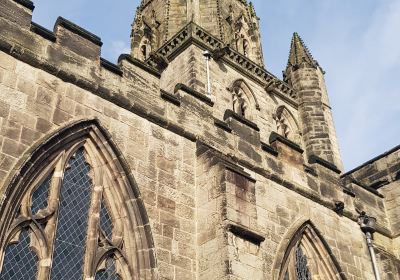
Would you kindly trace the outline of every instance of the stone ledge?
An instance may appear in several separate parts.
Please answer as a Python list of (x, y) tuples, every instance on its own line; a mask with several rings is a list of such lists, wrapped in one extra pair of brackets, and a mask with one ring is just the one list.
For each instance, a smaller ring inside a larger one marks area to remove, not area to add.
[(35, 7), (33, 2), (29, 0), (15, 0), (13, 1), (31, 10), (32, 11), (33, 11)]
[(203, 94), (183, 84), (179, 83), (175, 86), (174, 93), (176, 93), (180, 90), (181, 90), (185, 92), (199, 100), (207, 104), (208, 106), (213, 107), (214, 105), (214, 103), (210, 98)]
[(35, 33), (52, 42), (56, 42), (56, 36), (53, 32), (38, 24), (34, 22), (31, 22), (31, 26), (30, 30)]
[(135, 66), (136, 66), (158, 78), (162, 77), (161, 76), (161, 73), (157, 70), (141, 61), (134, 58), (129, 54), (121, 54), (118, 59), (118, 63), (119, 63), (124, 60), (125, 60), (134, 65)]
[(225, 161), (225, 165), (224, 163), (226, 169), (241, 176), (254, 183), (256, 182), (256, 179), (252, 178), (251, 175), (244, 171), (241, 167), (229, 162), (230, 163), (226, 162)]
[(58, 17), (58, 18), (55, 24), (55, 29), (57, 26), (61, 26), (74, 33), (90, 41), (96, 45), (100, 47), (103, 45), (101, 38), (90, 32), (77, 25), (62, 17)]
[(343, 187), (343, 193), (344, 193), (354, 198), (355, 196), (356, 198), (356, 195), (354, 191), (351, 187), (347, 186), (343, 186), (342, 189)]
[(263, 142), (261, 142), (261, 146), (262, 150), (276, 157), (279, 155), (279, 152), (275, 149), (269, 145)]
[(121, 70), (119, 66), (103, 58), (100, 58), (100, 65), (106, 69), (120, 76), (124, 75), (123, 74), (123, 71)]
[(233, 132), (232, 131), (232, 130), (226, 122), (216, 119), (214, 119), (214, 124), (218, 127), (224, 130), (229, 133)]
[(304, 153), (304, 150), (297, 144), (284, 137), (280, 135), (275, 132), (272, 132), (269, 139), (270, 144), (271, 144), (276, 141), (278, 141), (288, 146), (294, 150), (302, 154)]
[(304, 171), (309, 174), (310, 174), (315, 177), (318, 177), (318, 175), (315, 169), (309, 166), (304, 164)]
[(180, 106), (181, 104), (181, 102), (179, 98), (175, 95), (169, 93), (163, 90), (160, 90), (160, 94), (163, 99), (170, 102), (171, 103), (177, 106)]
[(227, 109), (229, 110), (226, 110), (223, 118), (225, 122), (228, 118), (232, 118), (253, 129), (259, 132), (260, 130), (258, 126), (253, 122), (239, 115), (231, 110)]
[(318, 164), (338, 174), (339, 174), (342, 172), (336, 167), (337, 166), (315, 155), (311, 155), (309, 158), (309, 164)]
[(351, 187), (351, 184), (355, 184), (354, 185), (359, 187), (381, 198), (385, 198), (384, 195), (383, 195), (376, 190), (371, 188), (370, 187), (363, 184), (355, 179), (351, 177), (352, 178), (347, 178), (347, 185), (345, 181), (345, 188), (355, 194), (354, 188)]
[(235, 235), (258, 246), (263, 242), (265, 241), (265, 237), (264, 237), (260, 234), (241, 226), (234, 224), (228, 224), (226, 229)]

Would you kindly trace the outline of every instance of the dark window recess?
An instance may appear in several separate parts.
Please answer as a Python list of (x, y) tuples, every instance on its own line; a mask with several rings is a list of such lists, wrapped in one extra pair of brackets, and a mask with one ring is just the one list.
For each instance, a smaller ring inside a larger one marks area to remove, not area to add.
[(2, 271), (0, 275), (0, 280), (19, 280), (23, 279), (25, 280), (36, 279), (37, 273), (38, 260), (36, 255), (30, 248), (30, 231), (26, 229), (22, 229), (19, 238), (19, 242), (15, 244), (8, 245), (5, 251), (4, 262)]
[(40, 210), (46, 209), (48, 205), (48, 199), (50, 190), (51, 180), (53, 176), (53, 173), (51, 173), (36, 189), (33, 193), (32, 196), (32, 204), (31, 209), (33, 214), (37, 214)]
[(70, 168), (66, 170), (64, 180), (61, 187), (57, 229), (55, 237), (55, 245), (51, 275), (51, 279), (63, 279), (67, 274), (69, 279), (81, 279), (83, 274), (83, 264), (88, 223), (88, 218), (91, 199), (92, 188), (91, 180), (88, 175), (90, 169), (85, 161), (83, 149), (79, 149), (76, 154), (69, 162)]
[(311, 280), (311, 274), (308, 267), (307, 258), (304, 254), (300, 246), (298, 246), (296, 250), (296, 270), (297, 280)]
[(116, 270), (115, 261), (113, 258), (110, 258), (106, 260), (106, 268), (96, 273), (96, 275), (95, 280), (121, 280), (121, 277), (117, 274)]

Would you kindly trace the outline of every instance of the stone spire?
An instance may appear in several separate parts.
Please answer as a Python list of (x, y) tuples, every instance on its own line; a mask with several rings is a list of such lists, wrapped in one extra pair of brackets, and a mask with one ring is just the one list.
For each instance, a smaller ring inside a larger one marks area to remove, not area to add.
[(255, 10), (253, 5), (245, 0), (210, 0), (206, 1), (200, 0), (143, 0), (137, 11), (132, 28), (131, 40), (132, 46), (132, 54), (136, 59), (145, 60), (155, 51), (175, 35), (190, 22), (194, 22), (215, 37), (252, 60), (256, 63), (263, 66), (263, 60), (259, 27), (259, 19), (256, 15)]
[(343, 166), (339, 150), (334, 123), (324, 77), (324, 72), (317, 62), (313, 57), (301, 38), (297, 33), (294, 33), (291, 43), (288, 65), (284, 74), (284, 80), (290, 84), (298, 93), (299, 99), (299, 110), (301, 121), (303, 141), (305, 145), (307, 156), (311, 159), (317, 157), (322, 159), (332, 164), (339, 170), (343, 170)]
[(311, 67), (315, 67), (315, 68), (319, 66), (317, 61), (314, 59), (309, 50), (298, 33), (294, 32), (291, 43), (291, 47), (289, 55), (288, 63), (287, 67), (301, 67), (301, 65), (306, 64)]

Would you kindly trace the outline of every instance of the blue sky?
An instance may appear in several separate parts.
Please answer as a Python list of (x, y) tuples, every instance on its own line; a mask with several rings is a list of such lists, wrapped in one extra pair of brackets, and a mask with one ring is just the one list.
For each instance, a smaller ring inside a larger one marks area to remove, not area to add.
[[(263, 46), (267, 69), (279, 77), (286, 64), (292, 33), (297, 31), (308, 46), (314, 56), (327, 73), (326, 78), (342, 155), (346, 170), (351, 169), (376, 156), (400, 144), (400, 84), (400, 38), (399, 34), (400, 20), (400, 0), (282, 0), (278, 1), (266, 0), (253, 0), (261, 22)], [(120, 53), (129, 52), (129, 38), (131, 25), (139, 0), (71, 0), (67, 1), (55, 0), (36, 0), (33, 20), (51, 30), (58, 15), (68, 19), (101, 37), (103, 42), (102, 56), (112, 61), (116, 61)]]

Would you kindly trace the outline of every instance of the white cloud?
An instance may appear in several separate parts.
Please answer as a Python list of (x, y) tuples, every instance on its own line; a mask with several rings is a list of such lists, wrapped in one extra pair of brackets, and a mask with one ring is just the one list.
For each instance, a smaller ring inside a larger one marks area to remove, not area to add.
[(397, 122), (400, 117), (400, 92), (397, 80), (400, 74), (400, 53), (398, 31), (400, 24), (400, 1), (382, 1), (382, 5), (378, 6), (369, 19), (363, 19), (364, 26), (360, 28), (355, 22), (360, 18), (341, 17), (339, 22), (331, 22), (331, 30), (333, 34), (317, 34), (327, 39), (317, 43), (322, 51), (324, 63), (321, 63), (328, 69), (328, 88), (331, 98), (334, 102), (335, 117), (344, 160), (347, 168), (351, 168), (365, 161), (397, 144), (400, 138), (400, 130)]

